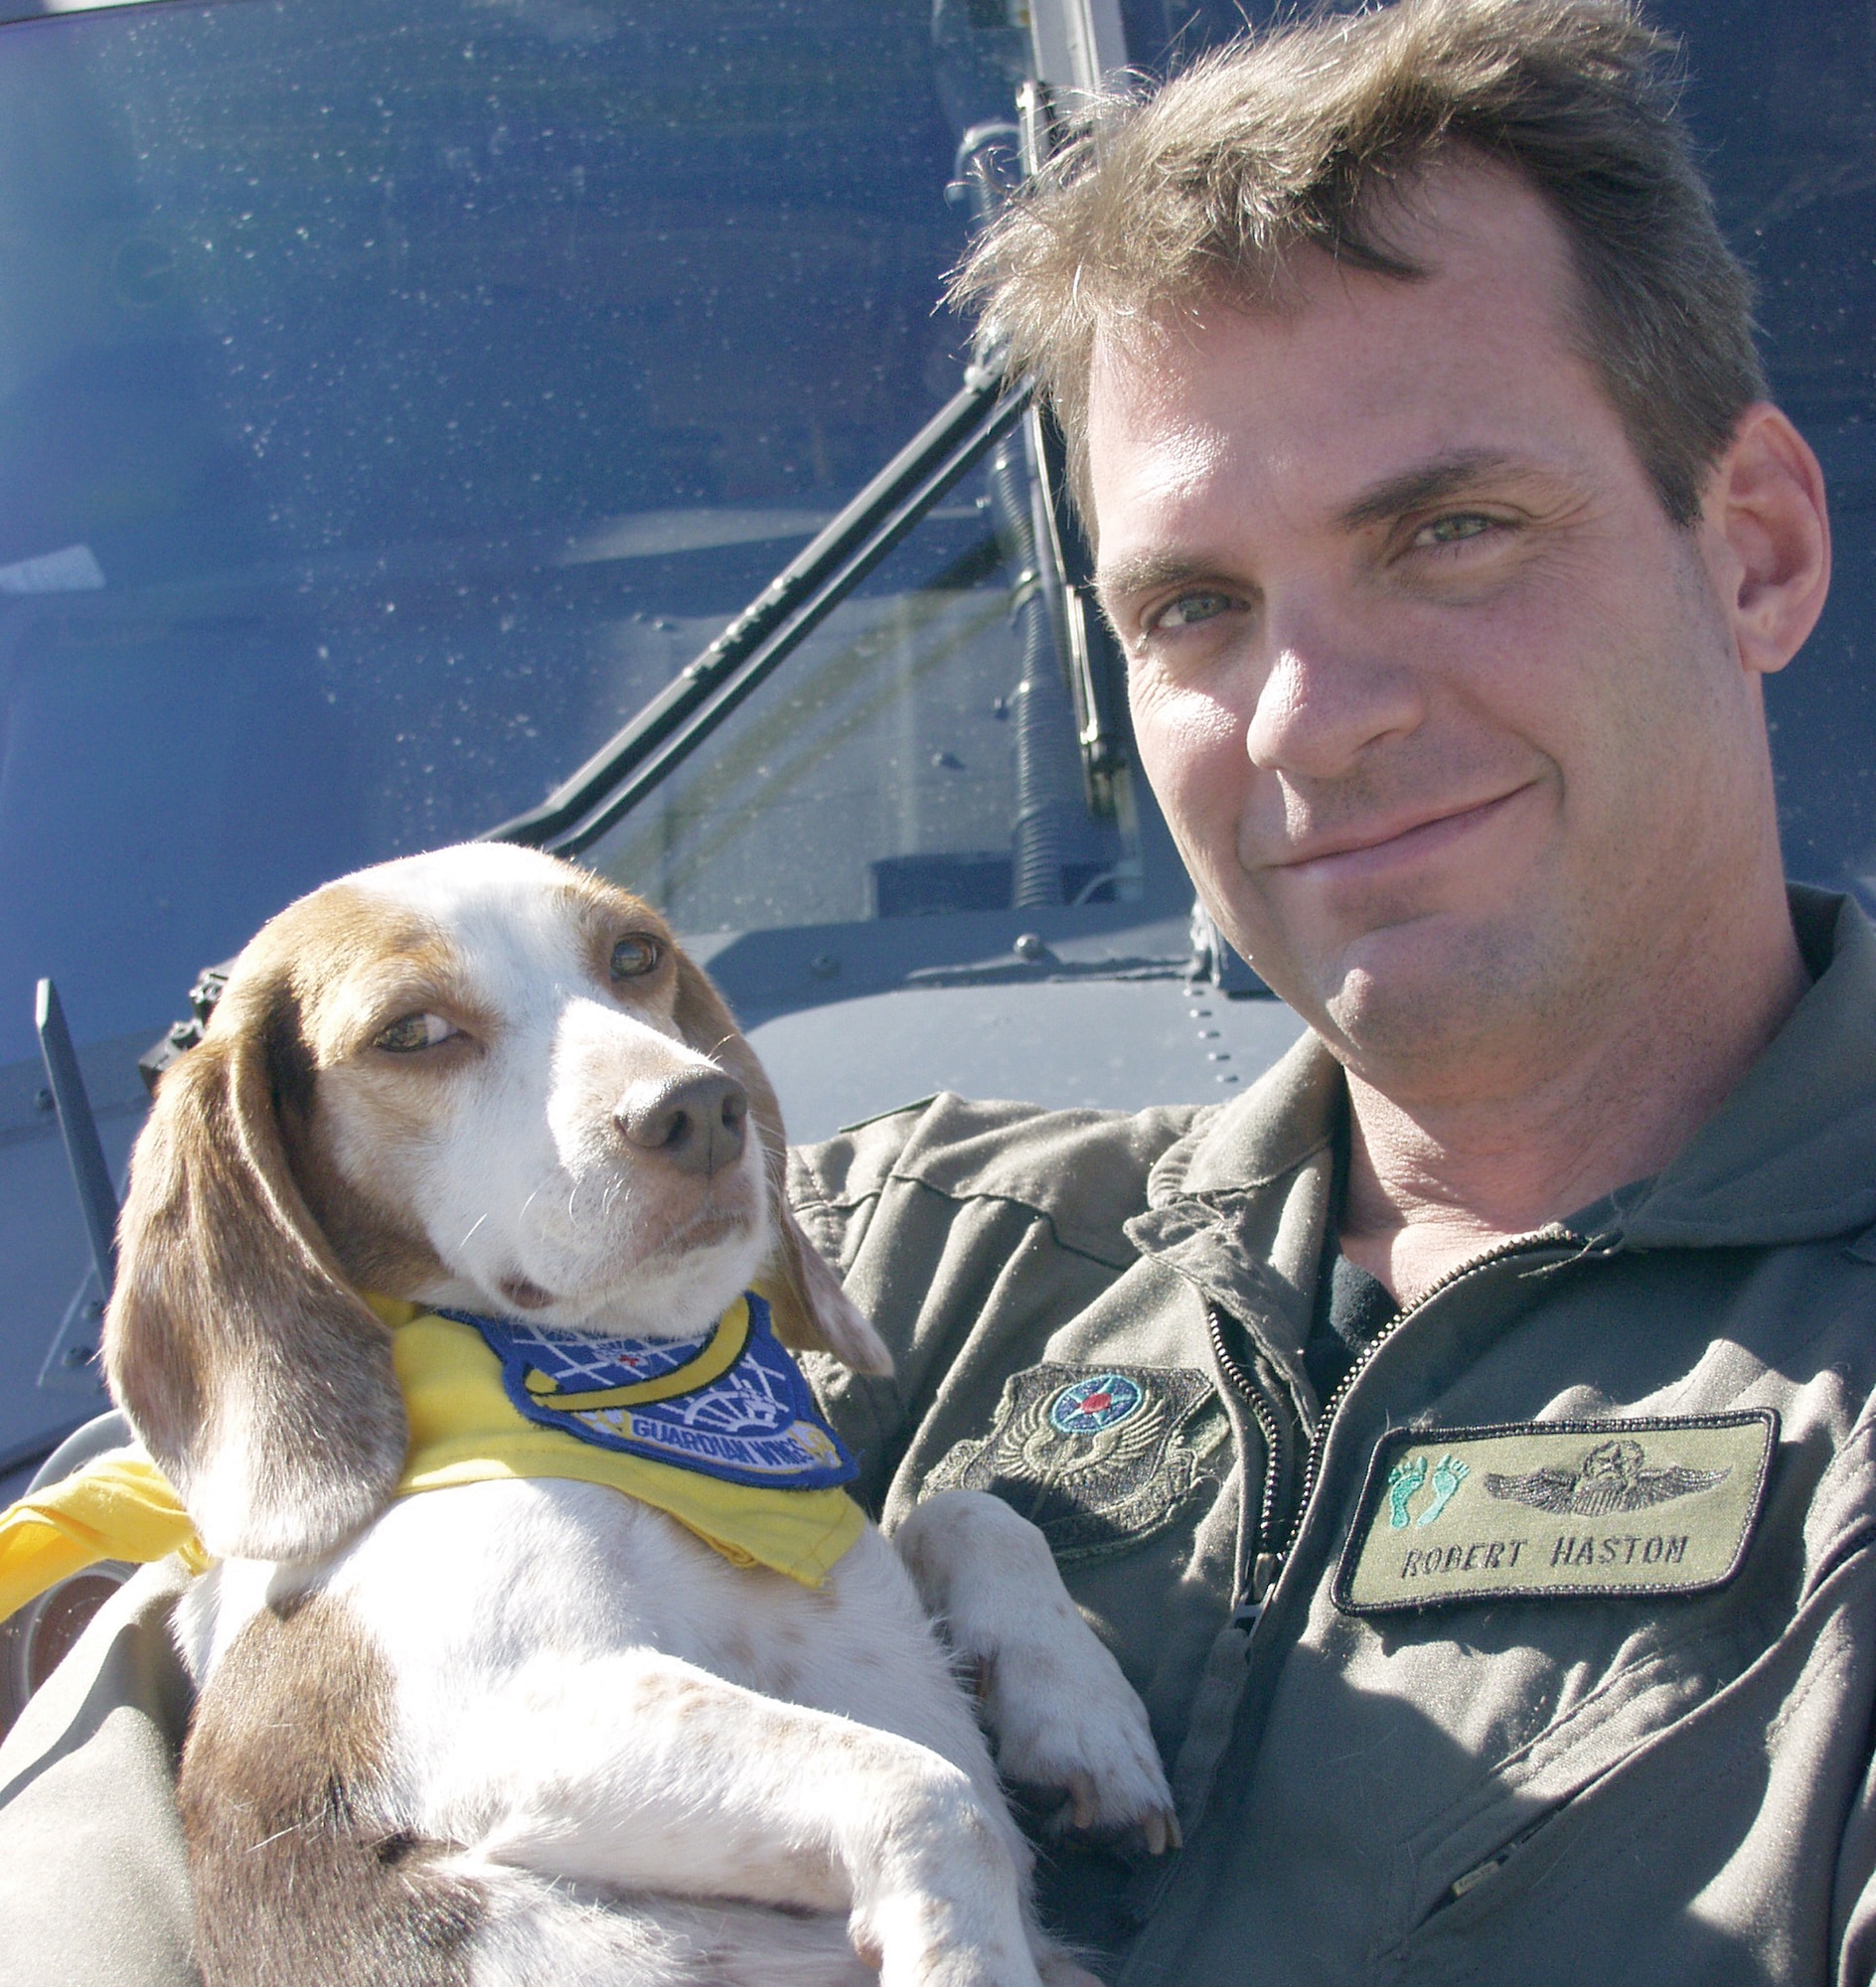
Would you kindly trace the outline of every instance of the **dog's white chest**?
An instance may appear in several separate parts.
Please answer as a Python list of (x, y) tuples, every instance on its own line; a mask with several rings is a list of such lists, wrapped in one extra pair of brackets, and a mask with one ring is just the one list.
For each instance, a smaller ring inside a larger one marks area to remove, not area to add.
[(450, 1722), (479, 1693), (502, 1690), (524, 1664), (582, 1662), (631, 1649), (657, 1650), (750, 1690), (896, 1731), (972, 1771), (984, 1755), (983, 1741), (949, 1674), (947, 1656), (925, 1621), (918, 1597), (895, 1552), (872, 1530), (866, 1532), (818, 1589), (766, 1570), (735, 1567), (665, 1515), (601, 1485), (545, 1480), (480, 1484), (402, 1500), (332, 1571), (326, 1591), (345, 1600), (389, 1655), (396, 1678), (399, 1723), (422, 1752), (447, 1745)]

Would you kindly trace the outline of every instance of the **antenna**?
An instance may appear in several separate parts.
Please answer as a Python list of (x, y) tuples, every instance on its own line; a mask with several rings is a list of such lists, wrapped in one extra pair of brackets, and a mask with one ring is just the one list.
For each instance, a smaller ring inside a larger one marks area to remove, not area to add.
[(1032, 0), (1029, 15), (1036, 76), (1041, 82), (1087, 94), (1098, 93), (1126, 69), (1128, 61), (1120, 0)]
[(117, 1203), (74, 1046), (54, 982), (43, 977), (37, 985), (36, 1023), (42, 1058), (51, 1090), (77, 1193), (83, 1213), (101, 1295), (108, 1301), (115, 1281)]

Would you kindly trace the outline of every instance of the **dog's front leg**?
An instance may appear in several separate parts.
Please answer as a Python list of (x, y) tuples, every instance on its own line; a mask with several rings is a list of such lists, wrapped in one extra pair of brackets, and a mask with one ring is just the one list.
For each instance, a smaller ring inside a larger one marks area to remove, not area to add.
[(996, 1740), (999, 1766), (1009, 1780), (1064, 1796), (1063, 1821), (1109, 1834), (1138, 1826), (1154, 1854), (1179, 1842), (1172, 1801), (1144, 1707), (1112, 1656), (1074, 1607), (1041, 1532), (999, 1498), (982, 1491), (945, 1491), (926, 1499), (898, 1528), (893, 1538), (926, 1606), (956, 1651), (977, 1666), (985, 1719)]
[(423, 1803), (422, 1833), (465, 1845), (465, 1864), (490, 1863), (618, 1891), (729, 1899), (849, 1914), (849, 1935), (862, 1958), (879, 1966), (883, 1987), (1036, 1987), (1010, 1824), (988, 1807), (965, 1773), (923, 1747), (871, 1727), (760, 1696), (678, 1659), (647, 1650), (581, 1660), (537, 1657), (466, 1719), (451, 1719), (430, 1756), (449, 1758), (451, 1779), (433, 1783)]

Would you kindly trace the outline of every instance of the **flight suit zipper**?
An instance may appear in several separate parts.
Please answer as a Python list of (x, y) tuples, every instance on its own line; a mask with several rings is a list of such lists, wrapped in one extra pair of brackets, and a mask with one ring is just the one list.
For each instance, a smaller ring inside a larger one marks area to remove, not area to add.
[(1217, 1307), (1207, 1304), (1207, 1324), (1215, 1364), (1223, 1380), (1257, 1426), (1265, 1446), (1265, 1464), (1258, 1511), (1241, 1545), (1232, 1598), (1232, 1624), (1248, 1634), (1255, 1628), (1279, 1565), (1266, 1546), (1275, 1536), (1279, 1502), (1294, 1440), (1284, 1411), (1242, 1367), (1230, 1351)]
[(1461, 1263), (1401, 1309), (1370, 1338), (1324, 1405), (1305, 1462), (1294, 1518), (1278, 1557), (1280, 1565), (1287, 1562), (1299, 1540), (1320, 1472), (1322, 1456), (1336, 1416), (1350, 1391), (1384, 1344), (1433, 1300), (1470, 1276), (1524, 1254), (1570, 1246), (1581, 1250), (1590, 1247), (1589, 1238), (1555, 1223), (1546, 1228), (1510, 1238)]
[(1325, 1402), (1307, 1451), (1288, 1527), (1278, 1542), (1277, 1509), (1287, 1435), (1279, 1410), (1230, 1354), (1217, 1311), (1207, 1307), (1211, 1341), (1218, 1368), (1261, 1428), (1269, 1456), (1255, 1535), (1242, 1556), (1238, 1591), (1233, 1598), (1233, 1621), (1250, 1633), (1261, 1618), (1275, 1585), (1300, 1540), (1320, 1475), (1323, 1454), (1336, 1418), (1351, 1389), (1383, 1346), (1431, 1302), (1469, 1277), (1523, 1254), (1569, 1246), (1587, 1250), (1590, 1239), (1557, 1224), (1500, 1242), (1461, 1263), (1392, 1316), (1366, 1344)]
[[(1581, 1252), (1594, 1246), (1588, 1238), (1558, 1225), (1507, 1240), (1463, 1262), (1395, 1315), (1375, 1334), (1326, 1401), (1303, 1463), (1292, 1513), (1278, 1538), (1285, 1488), (1300, 1428), (1231, 1352), (1220, 1309), (1207, 1303), (1208, 1336), (1219, 1378), (1258, 1429), (1267, 1449), (1265, 1476), (1254, 1523), (1245, 1525), (1229, 1625), (1238, 1632), (1233, 1661), (1236, 1686), (1206, 1758), (1190, 1772), (1190, 1794), (1181, 1793), (1181, 1823), (1187, 1844), (1193, 1844), (1212, 1805), (1213, 1789), (1227, 1754), (1258, 1645), (1257, 1632), (1280, 1578), (1297, 1549), (1319, 1481), (1328, 1439), (1354, 1384), (1383, 1346), (1433, 1299), (1467, 1278), (1517, 1257), (1573, 1248)], [(1208, 1863), (1188, 1855), (1146, 1874), (1130, 1904), (1136, 1922), (1149, 1926), (1176, 1896), (1203, 1880)], [(1164, 1978), (1137, 1944), (1122, 1974), (1123, 1981), (1161, 1982)]]

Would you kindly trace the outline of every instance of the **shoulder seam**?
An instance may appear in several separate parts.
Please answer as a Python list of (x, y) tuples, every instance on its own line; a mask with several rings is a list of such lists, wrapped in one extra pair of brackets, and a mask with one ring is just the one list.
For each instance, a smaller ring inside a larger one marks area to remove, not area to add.
[[(995, 1203), (1016, 1209), (1047, 1227), (1058, 1248), (1109, 1268), (1124, 1269), (1137, 1260), (1140, 1253), (1129, 1244), (1118, 1225), (1115, 1231), (1120, 1254), (1112, 1255), (1064, 1235), (1051, 1210), (1016, 1194), (986, 1189), (953, 1190), (939, 1185), (915, 1173), (900, 1172), (895, 1169), (888, 1172), (882, 1184), (894, 1183), (918, 1187), (961, 1207), (976, 1202)], [(879, 1191), (861, 1198), (878, 1199)]]

